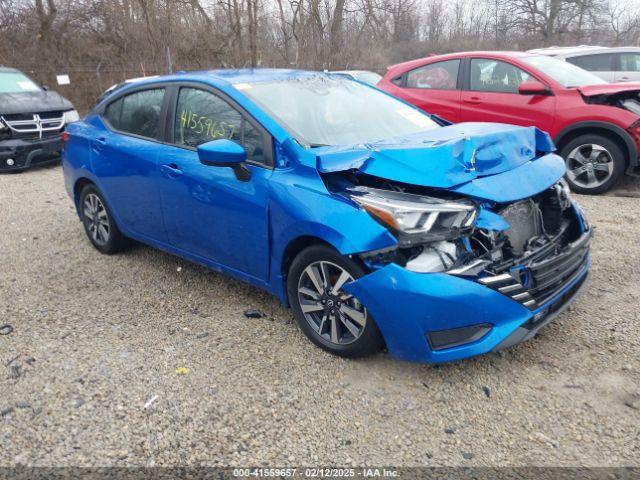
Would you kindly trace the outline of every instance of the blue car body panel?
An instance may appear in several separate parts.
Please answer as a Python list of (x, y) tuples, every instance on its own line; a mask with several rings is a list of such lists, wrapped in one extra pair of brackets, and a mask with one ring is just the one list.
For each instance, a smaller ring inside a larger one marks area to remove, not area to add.
[[(391, 264), (345, 286), (345, 290), (357, 296), (375, 318), (384, 318), (386, 322), (378, 322), (389, 352), (396, 357), (404, 360), (433, 363), (454, 361), (482, 354), (493, 350), (519, 327), (533, 318), (536, 314), (544, 311), (568, 290), (585, 278), (588, 266), (573, 280), (544, 305), (533, 311), (505, 296), (480, 284), (451, 275), (439, 273), (423, 274), (409, 271), (395, 264)], [(479, 324), (489, 324), (494, 327), (483, 337), (473, 342), (439, 351), (435, 351), (427, 347), (426, 332), (439, 331)]]
[(526, 128), (502, 124), (474, 123), (463, 123), (430, 130), (408, 136), (371, 143), (336, 147), (318, 148), (318, 170), (323, 173), (356, 169), (367, 174), (404, 183), (439, 188), (449, 188), (476, 179), (509, 171), (533, 160), (541, 153), (553, 152), (553, 145), (548, 135), (533, 127)]
[[(555, 184), (564, 174), (564, 163), (553, 151), (548, 135), (536, 129), (497, 124), (457, 124), (406, 137), (367, 144), (305, 149), (296, 142), (283, 127), (233, 85), (313, 75), (318, 73), (281, 70), (243, 70), (188, 73), (145, 80), (117, 90), (102, 101), (102, 105), (130, 90), (153, 84), (193, 83), (215, 88), (238, 104), (268, 131), (273, 140), (274, 169), (248, 165), (252, 175), (250, 182), (237, 181), (231, 168), (204, 166), (195, 151), (112, 132), (94, 110), (83, 121), (68, 125), (69, 140), (62, 155), (66, 189), (78, 205), (78, 185), (88, 181), (97, 185), (112, 208), (115, 221), (125, 235), (228, 274), (271, 292), (287, 305), (285, 264), (291, 246), (306, 239), (325, 242), (346, 256), (393, 248), (399, 242), (391, 232), (348, 198), (328, 191), (323, 175), (337, 172), (350, 171), (419, 186), (448, 190), (483, 202), (476, 222), (479, 227), (497, 231), (509, 229), (509, 224), (495, 212), (494, 205), (532, 196)], [(392, 263), (344, 286), (359, 298), (376, 320), (390, 352), (402, 359), (431, 362), (449, 361), (488, 352), (537, 314), (514, 300), (475, 281), (443, 273), (416, 273)], [(490, 323), (493, 327), (487, 335), (473, 343), (434, 352), (424, 337), (426, 332), (479, 323)]]
[(511, 170), (492, 176), (478, 178), (452, 188), (451, 190), (461, 194), (480, 199), (487, 199), (497, 203), (510, 202), (530, 197), (548, 188), (557, 182), (564, 175), (565, 169), (564, 161), (557, 154), (548, 154), (523, 164)]

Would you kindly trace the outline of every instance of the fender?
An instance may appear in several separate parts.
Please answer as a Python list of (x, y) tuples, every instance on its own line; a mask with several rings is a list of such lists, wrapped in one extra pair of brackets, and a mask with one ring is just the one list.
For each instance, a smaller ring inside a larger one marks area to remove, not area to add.
[[(276, 168), (271, 179), (271, 199), (269, 213), (271, 261), (270, 270), (270, 291), (288, 306), (285, 284), (286, 272), (282, 270), (283, 259), (289, 245), (302, 237), (314, 237), (330, 245), (343, 255), (386, 248), (397, 244), (397, 240), (390, 232), (367, 213), (329, 193), (324, 186), (317, 170), (309, 168), (300, 168), (301, 175), (295, 177)], [(296, 205), (304, 205), (306, 208), (291, 208)]]
[(639, 164), (638, 153), (638, 149), (635, 143), (627, 131), (616, 125), (611, 123), (596, 121), (585, 121), (572, 124), (565, 128), (554, 138), (554, 142), (556, 145), (560, 144), (567, 135), (579, 129), (583, 129), (596, 128), (606, 130), (615, 134), (623, 140), (626, 146), (626, 153), (628, 154), (629, 162), (629, 167), (634, 167)]

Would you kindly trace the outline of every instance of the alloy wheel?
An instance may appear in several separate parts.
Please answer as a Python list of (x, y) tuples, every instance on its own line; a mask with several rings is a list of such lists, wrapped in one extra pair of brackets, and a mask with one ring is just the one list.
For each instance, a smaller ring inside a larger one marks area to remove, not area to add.
[(612, 175), (614, 171), (614, 163), (610, 152), (602, 146), (597, 144), (584, 144), (577, 147), (570, 152), (566, 159), (567, 175), (570, 181), (577, 186), (588, 189), (597, 187), (605, 183)]
[(110, 226), (107, 212), (100, 198), (95, 193), (89, 193), (84, 200), (84, 210), (83, 210), (88, 232), (95, 243), (101, 246), (106, 245), (109, 240), (110, 234)]
[(322, 337), (333, 344), (344, 345), (352, 343), (360, 337), (365, 329), (367, 318), (367, 312), (363, 305), (353, 296), (341, 290), (345, 284), (354, 280), (352, 276), (343, 268), (333, 263), (326, 261), (318, 261), (307, 266), (300, 276), (298, 283), (298, 298), (303, 315), (311, 327)]

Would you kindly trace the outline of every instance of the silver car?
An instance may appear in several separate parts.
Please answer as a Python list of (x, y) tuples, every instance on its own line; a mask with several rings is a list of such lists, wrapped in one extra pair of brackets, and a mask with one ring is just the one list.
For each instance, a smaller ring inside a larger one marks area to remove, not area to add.
[(640, 81), (640, 47), (613, 47), (583, 46), (573, 47), (552, 47), (532, 50), (528, 52), (551, 56), (566, 61), (584, 69), (590, 71), (609, 82), (619, 82)]

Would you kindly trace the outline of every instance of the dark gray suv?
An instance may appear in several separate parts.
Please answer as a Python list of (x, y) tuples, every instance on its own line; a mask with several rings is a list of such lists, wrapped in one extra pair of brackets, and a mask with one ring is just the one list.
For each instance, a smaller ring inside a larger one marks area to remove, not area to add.
[(61, 136), (66, 124), (76, 121), (80, 118), (72, 104), (58, 93), (40, 86), (22, 72), (12, 68), (0, 67), (0, 172), (9, 171), (21, 171), (35, 165), (41, 165), (59, 161), (62, 145)]

